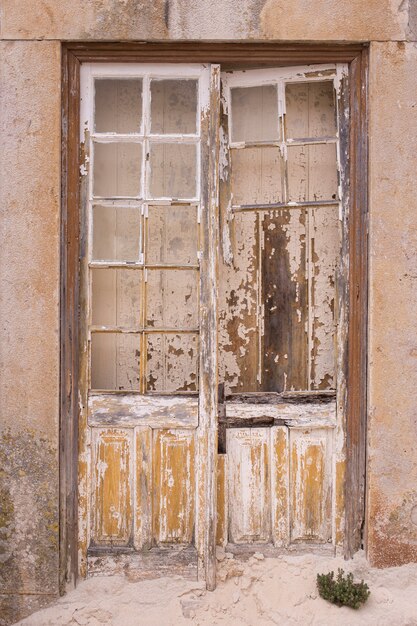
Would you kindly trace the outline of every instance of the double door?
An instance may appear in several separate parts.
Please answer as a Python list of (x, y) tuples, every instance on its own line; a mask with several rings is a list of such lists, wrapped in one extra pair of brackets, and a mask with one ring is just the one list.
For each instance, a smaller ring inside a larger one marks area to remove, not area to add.
[(85, 64), (81, 76), (82, 201), (81, 286), (79, 542), (82, 574), (133, 569), (138, 578), (171, 573), (205, 578), (209, 587), (215, 586), (215, 545), (222, 545), (237, 553), (304, 549), (333, 551), (343, 537), (343, 490), (344, 446), (343, 415), (336, 409), (345, 384), (340, 369), (339, 326), (344, 323), (340, 293), (343, 208), (339, 165), (338, 90), (345, 67), (329, 66), (221, 72), (219, 65)]

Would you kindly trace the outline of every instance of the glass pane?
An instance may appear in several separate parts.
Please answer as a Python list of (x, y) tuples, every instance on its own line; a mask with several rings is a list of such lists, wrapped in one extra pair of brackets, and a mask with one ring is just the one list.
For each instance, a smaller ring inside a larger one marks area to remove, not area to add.
[(179, 206), (150, 206), (148, 210), (148, 218), (146, 222), (146, 263), (155, 264), (197, 264), (198, 240), (197, 207)]
[(155, 143), (151, 145), (150, 159), (151, 169), (150, 192), (150, 197), (154, 198), (163, 197), (178, 199), (183, 198), (194, 198), (196, 195), (196, 164), (197, 148), (195, 144), (157, 144)]
[(197, 80), (153, 80), (151, 83), (151, 132), (156, 134), (177, 133), (196, 133), (197, 91)]
[(233, 204), (265, 204), (282, 202), (282, 177), (280, 149), (273, 147), (255, 147), (236, 150), (232, 150), (232, 184)]
[(330, 80), (323, 82), (319, 82), (288, 84), (286, 86), (286, 115), (285, 120), (287, 137), (294, 138), (310, 138), (330, 136), (335, 136), (336, 130), (334, 91), (333, 83)]
[(139, 391), (140, 334), (104, 333), (93, 333), (91, 339), (91, 388), (106, 390), (134, 390)]
[(140, 210), (135, 208), (117, 208), (113, 207), (97, 205), (93, 207), (93, 260), (120, 261), (138, 261), (140, 249)]
[(146, 299), (147, 305), (146, 323), (148, 327), (159, 328), (194, 329), (198, 327), (198, 271), (194, 270), (147, 270), (147, 282)]
[(198, 336), (193, 334), (152, 334), (147, 335), (146, 391), (163, 392), (198, 391)]
[(94, 195), (104, 197), (124, 196), (131, 197), (140, 196), (141, 184), (142, 146), (140, 143), (123, 143), (116, 142), (112, 143), (94, 143)]
[(244, 88), (234, 88), (231, 90), (232, 112), (232, 141), (236, 142), (263, 141), (279, 139), (279, 126), (277, 98), (277, 91), (276, 86), (272, 85)]
[(119, 326), (127, 328), (136, 328), (140, 326), (142, 271), (131, 269), (117, 269), (102, 268), (91, 270), (92, 276), (92, 325), (109, 326)]
[(309, 201), (338, 200), (338, 184), (336, 150), (336, 144), (320, 144), (318, 145), (296, 146), (288, 146), (288, 175), (289, 201), (302, 202)]
[(142, 79), (95, 79), (95, 128), (96, 132), (132, 133), (140, 133), (142, 113)]

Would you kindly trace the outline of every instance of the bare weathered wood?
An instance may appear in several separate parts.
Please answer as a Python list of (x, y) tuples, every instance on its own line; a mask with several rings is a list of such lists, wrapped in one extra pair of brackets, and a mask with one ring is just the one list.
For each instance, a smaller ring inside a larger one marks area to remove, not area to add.
[(365, 502), (366, 438), (366, 420), (367, 340), (367, 295), (368, 259), (368, 202), (367, 179), (368, 147), (367, 118), (368, 84), (368, 55), (365, 49), (351, 64), (349, 77), (350, 109), (351, 113), (350, 126), (350, 174), (349, 277), (349, 344), (347, 373), (346, 460), (347, 468), (345, 483), (346, 505), (346, 530), (345, 553), (349, 558), (361, 547)]
[(216, 519), (216, 545), (220, 546), (224, 546), (227, 544), (228, 536), (228, 493), (227, 470), (227, 454), (219, 454), (217, 460), (217, 496)]
[(226, 402), (226, 415), (225, 420), (227, 425), (237, 419), (270, 419), (272, 424), (272, 420), (282, 420), (290, 423), (306, 423), (309, 421), (327, 421), (335, 424), (336, 410), (336, 405), (334, 401), (332, 403), (302, 404), (286, 404), (282, 403), (275, 405), (270, 404), (232, 403)]
[(173, 544), (191, 544), (194, 536), (195, 512), (195, 440), (194, 431), (167, 430), (153, 430), (153, 483), (152, 487), (153, 499), (153, 537), (156, 545)]
[(226, 396), (226, 402), (235, 404), (239, 403), (262, 404), (287, 404), (326, 403), (333, 402), (336, 396), (336, 391), (316, 391), (284, 392), (282, 393), (272, 392), (236, 393)]
[(93, 474), (92, 485), (91, 530), (91, 541), (93, 545), (128, 545), (132, 539), (133, 519), (132, 493), (133, 479), (133, 434), (131, 430), (111, 429), (94, 429), (92, 435), (92, 444), (93, 448), (92, 459)]
[(264, 214), (262, 219), (263, 245), (261, 266), (262, 286), (263, 322), (264, 332), (262, 348), (262, 378), (261, 389), (268, 391), (304, 390), (308, 388), (307, 363), (307, 278), (305, 270), (306, 264), (306, 213), (304, 209), (290, 211), (282, 210)]
[(139, 427), (135, 429), (135, 454), (134, 458), (135, 486), (134, 519), (133, 539), (134, 547), (138, 550), (149, 549), (152, 545), (152, 503), (153, 481), (153, 444), (152, 429), (148, 427)]
[(332, 466), (332, 432), (328, 429), (307, 427), (303, 429), (290, 428), (290, 501), (291, 505), (290, 526), (291, 543), (298, 542), (328, 543), (332, 541), (332, 487), (333, 483)]
[(181, 396), (145, 396), (137, 394), (90, 394), (88, 402), (89, 417), (88, 422), (90, 426), (122, 426), (126, 427), (147, 426), (154, 428), (195, 428), (198, 424), (198, 398)]
[(132, 550), (114, 550), (110, 553), (107, 549), (90, 548), (88, 552), (88, 576), (103, 575), (125, 575), (132, 580), (145, 580), (169, 576), (180, 576), (189, 580), (197, 580), (197, 550), (193, 547), (157, 548), (155, 547), (148, 551), (136, 552)]
[(227, 433), (229, 516), (229, 541), (237, 544), (254, 543), (269, 543), (271, 536), (270, 444), (270, 430), (266, 428), (249, 428), (244, 429), (229, 429)]
[(276, 558), (281, 555), (286, 555), (290, 554), (296, 556), (298, 555), (311, 554), (327, 556), (331, 556), (335, 554), (335, 548), (330, 544), (324, 544), (298, 543), (285, 547), (276, 546), (271, 543), (261, 544), (252, 544), (243, 545), (232, 543), (228, 543), (225, 548), (227, 552), (232, 553), (238, 560), (246, 561), (256, 553), (262, 554), (267, 558)]
[(79, 61), (69, 50), (64, 50), (62, 58), (62, 154), (61, 217), (61, 269), (60, 315), (61, 350), (60, 427), (59, 461), (60, 473), (60, 509), (59, 582), (60, 594), (64, 593), (67, 584), (74, 585), (78, 577), (78, 506), (77, 502), (78, 486), (78, 393), (78, 282), (79, 228)]
[(318, 43), (242, 42), (223, 43), (193, 42), (177, 41), (179, 42), (125, 42), (121, 43), (113, 42), (72, 42), (65, 45), (80, 61), (88, 62), (103, 61), (138, 62), (154, 62), (177, 63), (183, 62), (224, 63), (226, 69), (236, 68), (237, 63), (242, 68), (264, 64), (268, 67), (275, 67), (284, 65), (315, 64), (330, 62), (349, 63), (359, 55), (364, 48), (364, 44), (328, 43)]
[(200, 277), (200, 384), (199, 407), (199, 426), (197, 430), (197, 501), (196, 524), (197, 547), (208, 590), (213, 590), (216, 586), (216, 537), (217, 457), (218, 361), (217, 331), (218, 229), (219, 212), (218, 205), (219, 153), (220, 85), (220, 67), (214, 64), (210, 69), (210, 101), (208, 110), (202, 111), (201, 124), (201, 243), (202, 253)]
[(271, 490), (272, 496), (271, 500), (272, 524), (272, 538), (275, 547), (285, 547), (289, 545), (290, 539), (290, 510), (289, 495), (290, 491), (289, 468), (289, 432), (287, 427), (283, 426), (277, 426), (271, 429)]
[(224, 383), (220, 383), (218, 387), (218, 454), (224, 454), (226, 451), (226, 427), (225, 423), (226, 411), (225, 404)]

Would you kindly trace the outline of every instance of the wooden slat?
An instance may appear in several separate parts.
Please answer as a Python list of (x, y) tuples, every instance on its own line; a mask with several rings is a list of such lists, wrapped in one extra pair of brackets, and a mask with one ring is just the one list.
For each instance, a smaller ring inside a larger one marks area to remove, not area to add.
[(198, 424), (198, 397), (170, 396), (157, 396), (153, 395), (145, 396), (137, 394), (95, 394), (89, 396), (89, 418), (88, 422), (90, 426), (122, 426), (126, 427), (147, 426), (154, 428), (195, 428)]
[(134, 547), (138, 550), (151, 548), (152, 543), (152, 493), (153, 489), (152, 470), (152, 430), (148, 427), (137, 427), (135, 431), (135, 508), (134, 531)]
[(327, 429), (313, 429), (290, 429), (290, 482), (291, 524), (290, 528), (291, 542), (298, 541), (317, 543), (326, 543), (332, 541), (332, 457), (331, 432)]
[(259, 243), (259, 225), (256, 213), (241, 213), (233, 216), (233, 220), (224, 225), (223, 238), (230, 238), (233, 263), (222, 263), (220, 268), (219, 295), (219, 328), (220, 376), (225, 383), (226, 393), (237, 391), (257, 391), (259, 341), (258, 304), (259, 275), (257, 262)]
[(333, 401), (325, 404), (318, 403), (312, 404), (266, 404), (236, 403), (226, 402), (226, 422), (235, 418), (250, 419), (257, 417), (261, 417), (286, 420), (290, 423), (309, 423), (313, 420), (318, 422), (323, 421), (336, 424), (336, 403)]
[(93, 476), (93, 488), (91, 512), (92, 516), (92, 543), (100, 545), (127, 545), (131, 539), (132, 529), (132, 488), (131, 483), (133, 476), (133, 449), (132, 432), (127, 430), (113, 429), (100, 430), (96, 428), (93, 432), (92, 440), (93, 446), (92, 460)]
[(289, 518), (289, 439), (288, 428), (283, 426), (276, 426), (271, 429), (271, 498), (272, 520), (272, 537), (274, 545), (278, 547), (288, 546), (290, 537)]
[(206, 585), (209, 590), (214, 590), (216, 586), (216, 530), (217, 426), (218, 391), (218, 316), (217, 309), (219, 208), (218, 204), (220, 92), (220, 66), (211, 65), (208, 88), (210, 92), (209, 109), (201, 111), (201, 248), (202, 252), (200, 276), (200, 347), (199, 426), (197, 430), (197, 457), (196, 480), (197, 486), (196, 529), (196, 541), (199, 558), (199, 571), (206, 581)]
[(177, 543), (182, 544), (191, 544), (193, 540), (195, 512), (194, 508), (195, 496), (195, 483), (194, 432), (185, 430), (155, 430), (153, 441), (153, 538), (157, 545)]
[(227, 431), (228, 471), (229, 517), (229, 540), (235, 544), (252, 543), (266, 543), (270, 541), (271, 535), (270, 469), (270, 431), (266, 428), (254, 428), (250, 429), (231, 429)]
[(94, 548), (88, 550), (88, 576), (116, 575), (125, 576), (131, 581), (148, 580), (163, 577), (173, 577), (178, 576), (190, 580), (197, 580), (197, 550), (193, 547), (187, 547), (171, 546), (167, 548), (155, 548), (142, 552), (135, 552), (131, 550), (119, 551), (115, 549), (111, 551)]
[(278, 391), (307, 389), (307, 336), (306, 332), (307, 312), (306, 242), (306, 210), (302, 209), (294, 210), (281, 210), (263, 214), (262, 228), (263, 232), (262, 270), (262, 300), (264, 307), (264, 326), (262, 381), (261, 389), (268, 391)]
[(216, 537), (216, 545), (221, 546), (226, 546), (228, 539), (228, 503), (227, 480), (227, 454), (219, 454), (217, 458), (217, 514)]
[(191, 62), (240, 64), (241, 67), (263, 64), (274, 66), (320, 63), (350, 62), (364, 50), (365, 44), (327, 43), (237, 42), (226, 43), (222, 42), (179, 42), (91, 42), (87, 43), (72, 42), (65, 45), (78, 59), (85, 61), (161, 62), (168, 63)]
[(341, 243), (338, 209), (334, 207), (321, 207), (309, 211), (309, 239), (311, 266), (310, 304), (311, 324), (311, 366), (310, 377), (312, 389), (328, 389), (335, 388), (336, 360), (335, 340), (336, 324), (336, 272), (340, 263)]
[(367, 113), (368, 91), (368, 55), (366, 50), (351, 63), (349, 77), (349, 89), (351, 120), (349, 132), (350, 154), (350, 191), (349, 246), (349, 320), (348, 380), (346, 428), (347, 435), (346, 446), (347, 459), (345, 489), (346, 499), (346, 533), (345, 554), (350, 557), (361, 547), (363, 521), (365, 514), (365, 496), (367, 397), (366, 385), (367, 377), (367, 350), (368, 242), (368, 126)]

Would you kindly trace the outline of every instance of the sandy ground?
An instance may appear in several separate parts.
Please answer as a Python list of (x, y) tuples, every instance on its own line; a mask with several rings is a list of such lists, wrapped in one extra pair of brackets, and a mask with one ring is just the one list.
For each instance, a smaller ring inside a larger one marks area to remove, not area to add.
[[(177, 577), (137, 582), (130, 576), (98, 577), (87, 580), (52, 606), (18, 623), (27, 626), (142, 626), (212, 625), (219, 624), (252, 626), (277, 624), (282, 625), (364, 625), (417, 626), (417, 564), (383, 570), (370, 569), (362, 553), (357, 554), (352, 561), (346, 562), (341, 558), (310, 556), (285, 556), (274, 559), (264, 559), (262, 555), (256, 555), (244, 564), (219, 551), (218, 556), (218, 586), (215, 592), (206, 592), (203, 584), (183, 580)], [(316, 574), (335, 570), (340, 567), (353, 572), (356, 580), (365, 579), (371, 590), (371, 595), (365, 606), (357, 611), (344, 607), (339, 608), (326, 602), (318, 596), (316, 588)]]

